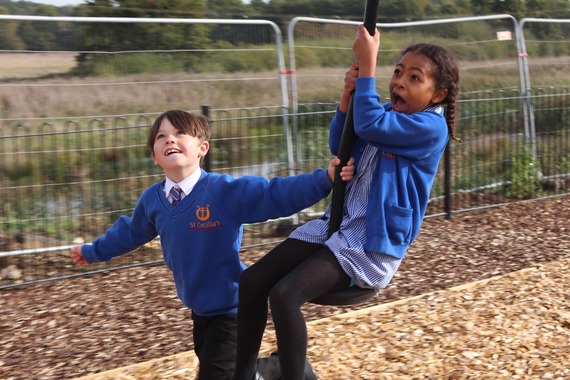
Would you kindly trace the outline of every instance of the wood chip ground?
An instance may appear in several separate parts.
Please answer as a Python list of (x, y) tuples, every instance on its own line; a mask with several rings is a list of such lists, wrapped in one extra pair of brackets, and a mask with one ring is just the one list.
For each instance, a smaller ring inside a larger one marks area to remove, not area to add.
[[(570, 196), (537, 201), (522, 202), (455, 217), (451, 220), (428, 220), (391, 285), (376, 299), (357, 308), (338, 308), (307, 305), (305, 311), (309, 327), (309, 359), (320, 379), (570, 379), (570, 236), (567, 217), (570, 206)], [(176, 298), (169, 274), (163, 267), (134, 269), (69, 280), (0, 293), (0, 378), (8, 380), (25, 379), (118, 379), (193, 379), (197, 363), (192, 351), (190, 315)], [(261, 349), (267, 354), (276, 347), (271, 324)], [(266, 251), (260, 251), (246, 258), (253, 261)]]

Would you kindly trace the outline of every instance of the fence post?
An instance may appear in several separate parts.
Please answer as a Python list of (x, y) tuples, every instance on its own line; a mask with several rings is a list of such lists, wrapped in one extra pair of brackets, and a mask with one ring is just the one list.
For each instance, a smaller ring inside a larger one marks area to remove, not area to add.
[[(210, 149), (208, 153), (204, 158), (203, 165), (203, 169), (208, 172), (212, 171), (211, 170), (211, 160), (212, 150), (212, 146), (210, 143)], [(211, 107), (208, 105), (202, 105), (201, 110), (202, 108), (202, 115), (210, 119), (210, 111)], [(210, 125), (212, 129), (212, 123), (210, 120)]]
[(448, 142), (444, 152), (444, 204), (446, 219), (451, 219), (451, 212), (452, 214), (451, 205), (451, 162), (450, 143)]

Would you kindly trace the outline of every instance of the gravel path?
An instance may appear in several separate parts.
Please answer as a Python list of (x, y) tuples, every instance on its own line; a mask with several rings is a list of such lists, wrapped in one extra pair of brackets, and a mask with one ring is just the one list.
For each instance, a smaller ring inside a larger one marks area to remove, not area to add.
[[(306, 305), (305, 312), (310, 323), (309, 357), (321, 379), (569, 379), (570, 295), (566, 286), (570, 279), (570, 236), (567, 218), (570, 196), (545, 200), (522, 202), (455, 217), (451, 220), (428, 219), (391, 285), (371, 302), (358, 306), (363, 310)], [(92, 379), (190, 379), (196, 364), (192, 353), (190, 313), (177, 300), (168, 270), (161, 266), (132, 269), (0, 292), (0, 379), (72, 379), (158, 358), (163, 358), (107, 375), (96, 375)], [(526, 269), (530, 269), (457, 290), (450, 288)], [(264, 347), (267, 352), (273, 348), (273, 336), (270, 328)], [(247, 252), (246, 261), (256, 260), (264, 251)]]

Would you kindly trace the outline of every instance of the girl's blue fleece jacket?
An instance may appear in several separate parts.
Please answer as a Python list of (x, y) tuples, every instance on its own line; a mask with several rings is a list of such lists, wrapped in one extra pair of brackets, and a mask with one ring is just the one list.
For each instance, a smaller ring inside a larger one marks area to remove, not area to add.
[[(355, 167), (359, 167), (359, 160), (367, 143), (379, 148), (381, 154), (375, 165), (366, 214), (366, 241), (363, 248), (369, 252), (381, 252), (399, 259), (403, 258), (408, 248), (418, 235), (427, 207), (431, 190), (438, 168), (440, 160), (449, 139), (449, 135), (443, 108), (437, 105), (421, 112), (409, 114), (392, 111), (392, 103), (380, 104), (380, 97), (375, 89), (376, 78), (358, 78), (354, 98), (354, 124), (356, 139), (351, 150), (351, 157), (355, 158)], [(332, 154), (337, 154), (346, 114), (337, 113), (331, 124), (329, 142)]]
[(132, 216), (121, 216), (103, 236), (98, 238), (90, 245), (83, 245), (82, 253), (87, 262), (106, 261), (140, 247), (160, 235), (164, 261), (173, 274), (178, 296), (185, 305), (198, 315), (206, 316), (236, 313), (238, 304), (238, 280), (245, 266), (238, 259), (244, 223), (253, 223), (290, 215), (309, 207), (328, 195), (332, 187), (325, 169), (311, 173), (287, 177), (276, 177), (270, 180), (262, 177), (248, 176), (237, 178), (222, 174), (202, 172), (200, 179), (190, 194), (174, 207), (167, 200), (163, 189), (164, 181), (154, 184), (145, 190), (138, 201)]

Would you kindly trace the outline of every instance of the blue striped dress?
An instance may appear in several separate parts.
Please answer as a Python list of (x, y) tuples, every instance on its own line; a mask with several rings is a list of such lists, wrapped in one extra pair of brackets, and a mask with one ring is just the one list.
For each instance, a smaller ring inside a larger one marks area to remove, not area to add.
[(330, 205), (322, 218), (312, 220), (296, 229), (289, 237), (312, 243), (324, 244), (333, 252), (343, 269), (353, 280), (357, 286), (364, 288), (372, 288), (377, 293), (388, 284), (399, 267), (401, 260), (380, 252), (365, 251), (363, 247), (366, 240), (366, 229), (365, 220), (368, 200), (374, 169), (380, 150), (372, 145), (367, 144), (358, 163), (356, 175), (346, 186), (345, 201), (340, 229), (329, 238), (328, 231), (330, 212)]

